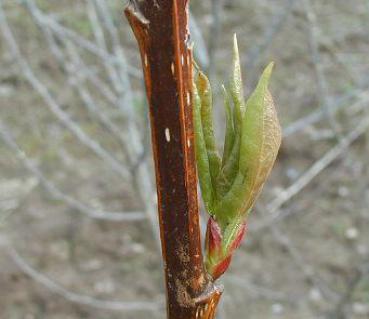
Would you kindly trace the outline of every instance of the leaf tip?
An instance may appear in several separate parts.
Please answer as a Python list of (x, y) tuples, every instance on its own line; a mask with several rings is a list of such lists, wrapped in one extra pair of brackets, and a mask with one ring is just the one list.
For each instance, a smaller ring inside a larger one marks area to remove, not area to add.
[(271, 62), (270, 62), (264, 70), (262, 76), (262, 78), (264, 78), (267, 84), (268, 82), (269, 84), (269, 80), (272, 74), (275, 64), (273, 61)]
[(233, 39), (233, 63), (235, 66), (239, 66), (240, 63), (239, 52), (238, 42), (236, 33), (235, 32)]

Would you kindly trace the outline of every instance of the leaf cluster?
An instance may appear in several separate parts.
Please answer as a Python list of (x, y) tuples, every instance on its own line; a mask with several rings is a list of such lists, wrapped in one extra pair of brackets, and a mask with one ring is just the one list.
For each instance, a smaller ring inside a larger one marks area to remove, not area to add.
[(228, 86), (222, 86), (223, 91), (226, 119), (226, 130), (222, 157), (219, 155), (215, 141), (212, 117), (213, 106), (211, 86), (209, 80), (201, 70), (197, 69), (194, 79), (193, 91), (196, 152), (197, 165), (202, 195), (207, 211), (219, 224), (223, 232), (231, 232), (227, 236), (231, 241), (233, 230), (243, 221), (255, 202), (274, 164), (281, 142), (281, 130), (272, 97), (268, 89), (269, 82), (273, 67), (273, 63), (269, 64), (264, 71), (255, 89), (245, 103), (237, 39), (235, 35), (233, 54), (232, 75)]

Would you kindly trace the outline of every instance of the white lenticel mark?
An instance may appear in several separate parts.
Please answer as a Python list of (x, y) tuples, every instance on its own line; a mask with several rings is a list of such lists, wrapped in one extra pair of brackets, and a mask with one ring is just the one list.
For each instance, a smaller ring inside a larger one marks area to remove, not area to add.
[(168, 141), (169, 143), (171, 139), (170, 132), (169, 128), (166, 128), (165, 131), (165, 135), (167, 143)]
[(175, 72), (175, 70), (174, 61), (173, 63), (172, 61), (171, 65), (171, 69), (173, 76)]
[(187, 92), (187, 103), (190, 107), (191, 101), (191, 99), (190, 92)]
[(191, 146), (191, 142), (189, 138), (187, 141), (187, 145), (189, 149)]
[(144, 56), (144, 62), (146, 68), (148, 65), (148, 58), (146, 54)]
[(184, 64), (184, 57), (185, 56), (181, 55), (181, 61), (182, 67)]

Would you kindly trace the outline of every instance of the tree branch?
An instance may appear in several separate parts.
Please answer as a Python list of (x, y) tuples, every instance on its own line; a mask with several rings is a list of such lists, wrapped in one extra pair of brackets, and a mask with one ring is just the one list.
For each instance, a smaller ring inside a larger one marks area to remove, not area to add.
[(115, 311), (127, 311), (125, 312), (147, 311), (151, 313), (158, 311), (161, 307), (161, 301), (119, 301), (103, 300), (73, 292), (68, 290), (31, 266), (11, 245), (5, 245), (5, 248), (8, 254), (13, 261), (22, 271), (51, 292), (56, 294), (75, 304), (89, 306), (94, 308)]
[(214, 318), (215, 310), (221, 294), (221, 288), (213, 286), (204, 268), (201, 248), (197, 192), (197, 182), (194, 152), (194, 141), (192, 117), (192, 49), (189, 43), (188, 18), (188, 0), (158, 0), (136, 1), (131, 0), (126, 8), (125, 13), (135, 34), (140, 49), (149, 104), (152, 132), (153, 149), (156, 171), (159, 216), (167, 293), (167, 306), (168, 318), (174, 319), (207, 318)]

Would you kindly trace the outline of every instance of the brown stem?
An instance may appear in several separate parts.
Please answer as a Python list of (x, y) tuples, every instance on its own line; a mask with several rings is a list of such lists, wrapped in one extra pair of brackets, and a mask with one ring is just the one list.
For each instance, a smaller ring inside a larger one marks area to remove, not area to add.
[(188, 18), (188, 0), (131, 0), (124, 11), (134, 32), (140, 49), (150, 110), (153, 149), (156, 172), (159, 217), (167, 293), (167, 311), (169, 319), (214, 319), (216, 307), (222, 292), (221, 288), (214, 285), (204, 269), (200, 237), (197, 190), (197, 180), (195, 162), (192, 111), (192, 49), (189, 43)]

